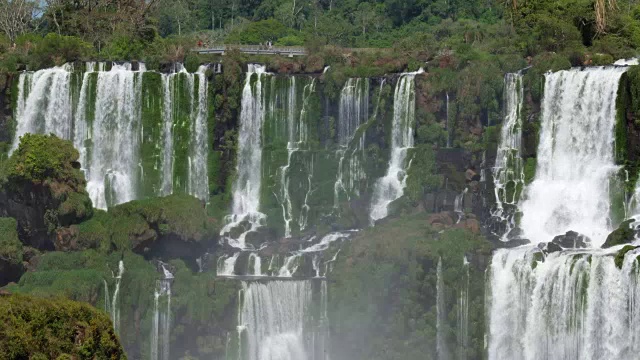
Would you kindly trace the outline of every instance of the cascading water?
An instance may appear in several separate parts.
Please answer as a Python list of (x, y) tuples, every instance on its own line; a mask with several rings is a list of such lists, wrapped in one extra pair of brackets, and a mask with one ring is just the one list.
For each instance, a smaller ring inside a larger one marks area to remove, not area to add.
[(361, 136), (357, 144), (352, 145), (351, 143), (356, 135), (357, 129), (369, 119), (369, 93), (370, 83), (369, 79), (356, 78), (358, 79), (349, 78), (341, 91), (339, 107), (338, 136), (338, 140), (340, 147), (338, 154), (340, 158), (338, 166), (338, 173), (336, 181), (334, 185), (334, 208), (339, 208), (340, 194), (344, 193), (349, 197), (350, 192), (357, 192), (357, 186), (358, 181), (364, 178), (365, 174), (361, 163), (361, 159), (357, 155), (359, 151), (364, 151), (364, 136)]
[(388, 215), (388, 205), (403, 195), (406, 184), (406, 170), (407, 166), (406, 161), (407, 151), (414, 145), (413, 130), (415, 119), (415, 76), (421, 72), (403, 74), (397, 83), (394, 96), (394, 109), (391, 140), (391, 155), (387, 172), (385, 176), (377, 181), (374, 187), (369, 217), (372, 224)]
[(522, 73), (510, 73), (505, 76), (504, 85), (504, 99), (505, 115), (502, 125), (500, 142), (496, 156), (496, 161), (493, 171), (494, 184), (495, 188), (496, 208), (492, 211), (492, 215), (500, 220), (504, 227), (500, 229), (502, 233), (502, 240), (506, 241), (511, 231), (515, 226), (515, 216), (524, 184), (524, 168), (521, 154), (522, 130), (522, 123), (521, 114), (523, 103)]
[[(326, 312), (326, 303), (318, 318), (314, 317), (312, 310), (314, 303), (314, 287), (311, 281), (270, 281), (265, 284), (256, 282), (243, 282), (243, 300), (239, 315), (239, 327), (241, 342), (240, 360), (326, 360)], [(326, 286), (320, 286), (320, 302), (322, 307), (322, 299), (326, 299)]]
[(570, 230), (586, 235), (594, 248), (567, 250), (546, 254), (531, 246), (499, 250), (494, 254), (488, 275), (487, 300), (489, 322), (488, 351), (489, 359), (626, 359), (636, 357), (640, 330), (637, 317), (640, 307), (638, 303), (638, 250), (627, 252), (617, 265), (615, 255), (619, 249), (597, 250), (614, 226), (609, 216), (612, 206), (610, 180), (617, 170), (614, 161), (614, 140), (615, 108), (619, 79), (627, 68), (609, 67), (570, 70), (547, 74), (542, 109), (542, 124), (535, 180), (525, 191), (520, 206), (522, 235), (534, 244), (546, 242)]
[(154, 311), (152, 321), (153, 321), (150, 339), (151, 339), (150, 360), (170, 360), (170, 341), (171, 319), (171, 284), (174, 278), (170, 271), (166, 269), (165, 265), (161, 263), (162, 273), (162, 278), (157, 281), (154, 293)]
[(542, 121), (535, 179), (526, 190), (526, 199), (521, 203), (522, 219), (521, 224), (525, 237), (535, 243), (552, 240), (554, 236), (573, 230), (590, 238), (595, 246), (601, 245), (613, 226), (609, 222), (610, 200), (609, 183), (617, 168), (614, 163), (614, 128), (616, 111), (615, 107), (619, 80), (627, 68), (611, 67), (564, 71), (546, 75), (545, 92), (542, 107)]
[(465, 256), (463, 259), (464, 277), (462, 280), (463, 284), (460, 294), (458, 305), (458, 312), (457, 316), (458, 318), (457, 333), (458, 355), (459, 353), (458, 359), (463, 360), (467, 359), (467, 355), (466, 353), (469, 348), (469, 296), (470, 274), (470, 264)]
[(445, 360), (449, 359), (449, 353), (445, 337), (444, 324), (447, 322), (444, 293), (445, 291), (443, 274), (442, 273), (442, 259), (439, 257), (437, 265), (436, 288), (436, 332), (436, 346), (437, 358), (440, 360)]
[(89, 136), (92, 142), (91, 157), (86, 165), (87, 190), (96, 208), (104, 209), (110, 206), (134, 200), (137, 195), (138, 154), (140, 142), (137, 135), (140, 124), (140, 97), (142, 77), (142, 73), (132, 71), (126, 66), (114, 65), (110, 71), (98, 73), (95, 113), (95, 118), (92, 124), (92, 132)]
[[(236, 178), (233, 188), (233, 197), (232, 214), (227, 217), (227, 224), (221, 231), (220, 235), (224, 237), (230, 245), (242, 249), (246, 248), (245, 238), (248, 233), (257, 229), (264, 224), (266, 216), (259, 211), (260, 203), (261, 174), (262, 164), (262, 127), (265, 117), (263, 91), (262, 84), (267, 75), (264, 66), (250, 64), (243, 91), (241, 105), (239, 137), (238, 141), (237, 172)], [(235, 227), (243, 226), (244, 231), (236, 238), (232, 237), (230, 233)]]
[(538, 262), (536, 252), (529, 248), (521, 248), (514, 250), (500, 250), (494, 255), (490, 271), (491, 287), (490, 308), (489, 359), (626, 359), (635, 358), (640, 348), (640, 329), (638, 325), (640, 311), (639, 296), (638, 250), (627, 253), (619, 270), (616, 266), (613, 254), (607, 257), (603, 251), (579, 251), (549, 254), (543, 262)]
[(12, 151), (16, 149), (19, 143), (19, 138), (26, 133), (43, 133), (48, 134), (52, 133), (61, 138), (71, 139), (73, 132), (72, 124), (73, 108), (71, 81), (73, 70), (72, 65), (63, 65), (63, 66), (40, 70), (34, 73), (21, 73), (18, 85), (18, 99), (15, 110), (17, 122), (14, 140), (12, 146)]
[[(71, 65), (20, 74), (15, 112), (17, 124), (12, 150), (18, 146), (20, 136), (26, 133), (52, 133), (62, 138), (71, 140), (80, 153), (80, 161), (87, 179), (87, 189), (95, 207), (101, 209), (146, 196), (162, 196), (177, 192), (186, 192), (206, 201), (208, 197), (208, 173), (207, 169), (208, 143), (207, 119), (208, 115), (208, 95), (205, 67), (201, 67), (196, 74), (190, 74), (183, 70), (176, 74), (164, 75), (145, 71), (144, 64), (139, 64), (139, 71), (132, 71), (132, 64), (113, 64), (108, 72), (104, 63), (87, 63), (83, 72), (76, 72)], [(180, 163), (189, 164), (178, 176), (173, 168), (176, 127), (183, 136), (179, 144), (188, 149)], [(144, 137), (154, 132), (163, 133), (159, 140), (163, 146), (151, 146), (161, 154), (148, 153), (143, 148), (148, 140)], [(174, 124), (175, 109), (183, 108), (183, 102), (189, 102), (190, 107), (186, 112), (186, 122)], [(143, 98), (143, 93), (153, 92), (157, 77), (162, 77), (162, 97)], [(162, 114), (164, 120), (158, 123), (158, 129), (154, 128), (155, 116), (143, 114), (144, 108), (152, 114), (156, 111)], [(158, 179), (146, 179), (146, 170), (161, 169)], [(184, 179), (182, 184), (174, 184), (173, 178)]]

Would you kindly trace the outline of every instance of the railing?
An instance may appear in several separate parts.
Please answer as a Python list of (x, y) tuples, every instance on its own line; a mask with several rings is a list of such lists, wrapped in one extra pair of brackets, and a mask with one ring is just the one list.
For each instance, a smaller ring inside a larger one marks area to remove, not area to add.
[(219, 54), (224, 55), (226, 51), (234, 50), (238, 50), (244, 53), (259, 55), (282, 55), (291, 57), (296, 56), (303, 56), (307, 54), (305, 47), (287, 46), (277, 46), (255, 45), (215, 45), (205, 48), (197, 48), (192, 51), (202, 54)]

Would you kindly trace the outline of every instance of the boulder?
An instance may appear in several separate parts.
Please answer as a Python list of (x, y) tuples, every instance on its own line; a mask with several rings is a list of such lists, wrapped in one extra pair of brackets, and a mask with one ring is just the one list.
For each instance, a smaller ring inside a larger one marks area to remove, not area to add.
[(602, 246), (602, 248), (609, 248), (614, 246), (632, 242), (634, 240), (637, 233), (637, 230), (632, 227), (632, 225), (635, 221), (634, 219), (630, 219), (625, 221), (615, 230), (610, 234), (608, 236), (605, 242)]
[(554, 242), (550, 242), (546, 243), (542, 243), (538, 244), (538, 247), (543, 253), (548, 254), (558, 252), (564, 250), (561, 246)]
[(586, 248), (590, 246), (591, 240), (587, 237), (574, 231), (568, 231), (566, 234), (557, 236), (552, 240), (553, 243), (558, 245), (563, 249), (573, 249)]

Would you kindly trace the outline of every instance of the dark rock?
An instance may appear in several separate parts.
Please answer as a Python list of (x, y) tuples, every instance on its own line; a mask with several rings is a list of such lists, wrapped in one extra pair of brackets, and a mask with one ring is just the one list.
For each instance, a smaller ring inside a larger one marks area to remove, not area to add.
[(547, 242), (549, 243), (542, 243), (538, 244), (538, 247), (543, 253), (548, 254), (558, 252), (564, 250), (561, 246), (556, 243), (552, 242)]
[(609, 248), (614, 246), (623, 244), (631, 242), (634, 240), (638, 230), (632, 228), (632, 224), (636, 221), (634, 219), (630, 219), (625, 221), (615, 230), (610, 234), (608, 236), (605, 242), (602, 246), (602, 248)]
[(513, 238), (506, 242), (504, 242), (504, 248), (513, 248), (525, 245), (530, 244), (530, 240), (523, 238)]
[(590, 246), (591, 240), (587, 237), (583, 235), (573, 231), (568, 231), (566, 234), (557, 236), (552, 240), (553, 243), (559, 246), (563, 249), (571, 249), (586, 248)]

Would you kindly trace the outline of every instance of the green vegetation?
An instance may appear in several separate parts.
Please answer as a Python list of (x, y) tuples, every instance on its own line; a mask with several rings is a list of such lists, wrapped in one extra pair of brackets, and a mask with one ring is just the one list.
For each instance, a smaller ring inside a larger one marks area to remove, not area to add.
[[(435, 358), (436, 322), (436, 271), (438, 260), (442, 260), (446, 319), (444, 331), (450, 349), (455, 349), (456, 354), (465, 353), (469, 359), (482, 357), (484, 345), (484, 269), (475, 264), (482, 263), (481, 259), (490, 254), (490, 244), (480, 237), (461, 229), (447, 230), (439, 234), (428, 226), (425, 214), (418, 214), (397, 219), (364, 231), (343, 248), (330, 276), (330, 296), (329, 313), (332, 331), (332, 347), (337, 357), (365, 359), (400, 359)], [(466, 349), (456, 346), (455, 335), (458, 298), (465, 287), (469, 278), (470, 347)], [(465, 257), (471, 261), (468, 279), (463, 261)]]
[(66, 359), (70, 358), (89, 359), (127, 359), (107, 315), (87, 305), (59, 298), (52, 300), (47, 300), (22, 295), (0, 296), (0, 351), (5, 359)]
[(23, 254), (22, 245), (18, 239), (17, 226), (16, 220), (12, 218), (0, 218), (0, 261), (4, 261), (13, 264), (17, 264), (21, 265)]

